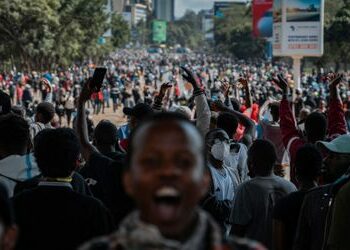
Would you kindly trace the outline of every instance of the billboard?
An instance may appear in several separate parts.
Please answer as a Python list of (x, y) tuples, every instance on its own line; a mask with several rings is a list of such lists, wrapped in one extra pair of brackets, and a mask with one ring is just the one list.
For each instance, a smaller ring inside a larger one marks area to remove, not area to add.
[(273, 0), (253, 0), (253, 6), (252, 4), (253, 12), (253, 32), (254, 36), (259, 37), (271, 38), (272, 37), (273, 17)]
[(166, 21), (158, 20), (154, 20), (152, 24), (152, 38), (153, 42), (159, 43), (166, 42), (167, 36), (167, 23)]
[(276, 56), (281, 56), (282, 54), (282, 0), (274, 0), (273, 7), (273, 38), (272, 42), (273, 50), (273, 55)]
[[(324, 0), (282, 0), (281, 31), (281, 51), (273, 50), (275, 56), (280, 52), (280, 55), (291, 56), (322, 56), (323, 52), (323, 44)], [(275, 39), (280, 31), (277, 26), (274, 32), (274, 41), (277, 49), (277, 44), (278, 40)], [(278, 24), (279, 20), (274, 21), (274, 29), (275, 27), (275, 23)]]
[(234, 8), (234, 6), (241, 5), (246, 5), (246, 1), (245, 0), (239, 1), (241, 0), (238, 0), (234, 1), (215, 1), (214, 4), (214, 16), (217, 18), (223, 18), (225, 17), (225, 13), (224, 12), (229, 9)]

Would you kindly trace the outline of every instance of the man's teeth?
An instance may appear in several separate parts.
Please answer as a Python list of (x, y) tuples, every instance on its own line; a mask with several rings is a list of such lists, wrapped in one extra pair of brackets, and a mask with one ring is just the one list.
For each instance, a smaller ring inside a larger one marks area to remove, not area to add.
[(158, 197), (176, 197), (180, 196), (180, 195), (179, 191), (172, 187), (162, 187), (162, 188), (157, 190), (156, 195)]

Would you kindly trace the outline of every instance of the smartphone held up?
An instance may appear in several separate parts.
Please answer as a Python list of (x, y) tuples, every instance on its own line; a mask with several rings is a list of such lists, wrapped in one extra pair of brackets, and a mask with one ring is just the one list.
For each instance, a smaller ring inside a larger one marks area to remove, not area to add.
[(94, 92), (99, 92), (102, 86), (104, 78), (106, 74), (107, 70), (107, 68), (101, 67), (96, 67), (93, 76), (90, 82), (89, 87)]

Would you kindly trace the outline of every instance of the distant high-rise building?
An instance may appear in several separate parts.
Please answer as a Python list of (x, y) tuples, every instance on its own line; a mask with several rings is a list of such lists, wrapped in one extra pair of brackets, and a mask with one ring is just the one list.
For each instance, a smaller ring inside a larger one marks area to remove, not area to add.
[(156, 19), (158, 19), (168, 21), (174, 21), (175, 17), (175, 0), (153, 0), (153, 5), (154, 15)]
[(212, 9), (208, 10), (203, 10), (199, 13), (201, 17), (202, 21), (202, 31), (206, 40), (213, 40), (214, 38), (214, 14)]
[(148, 11), (146, 5), (137, 3), (132, 3), (134, 4), (126, 5), (124, 9), (123, 16), (124, 20), (130, 25), (128, 26), (135, 26), (141, 21), (146, 22), (147, 18)]
[(111, 3), (112, 7), (112, 11), (117, 13), (121, 14), (123, 13), (126, 2), (126, 0), (112, 0)]
[(148, 7), (146, 8), (150, 11), (152, 11), (152, 0), (126, 0), (126, 5), (138, 4), (142, 4)]

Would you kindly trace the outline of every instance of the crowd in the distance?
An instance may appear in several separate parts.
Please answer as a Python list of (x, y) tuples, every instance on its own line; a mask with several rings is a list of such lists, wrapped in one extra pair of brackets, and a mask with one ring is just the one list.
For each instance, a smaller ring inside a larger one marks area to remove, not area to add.
[[(214, 249), (341, 250), (350, 249), (347, 228), (350, 222), (350, 186), (349, 83), (347, 74), (303, 74), (301, 88), (293, 91), (293, 82), (286, 65), (273, 65), (267, 62), (243, 62), (217, 56), (193, 55), (148, 55), (142, 52), (120, 51), (103, 62), (108, 71), (104, 85), (96, 92), (92, 85), (93, 64), (76, 65), (70, 69), (41, 73), (3, 73), (0, 77), (0, 211), (0, 249), (167, 249), (171, 250)], [(115, 112), (121, 108), (129, 123), (122, 125), (104, 119), (94, 126), (90, 116), (110, 107)]]

